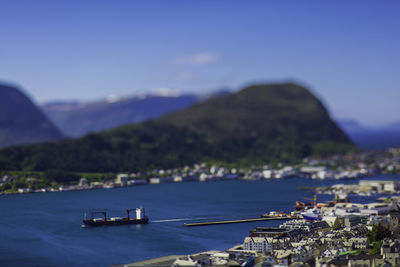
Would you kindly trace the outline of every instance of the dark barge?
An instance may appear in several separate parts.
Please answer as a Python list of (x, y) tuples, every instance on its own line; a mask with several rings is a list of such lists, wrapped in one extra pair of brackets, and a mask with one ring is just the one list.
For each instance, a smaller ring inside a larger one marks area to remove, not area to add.
[[(126, 212), (126, 217), (123, 218), (119, 217), (113, 217), (108, 219), (107, 217), (107, 213), (103, 211), (93, 212), (92, 211), (90, 219), (84, 219), (83, 221), (83, 225), (84, 227), (93, 226), (114, 226), (118, 225), (141, 224), (147, 224), (149, 220), (147, 216), (145, 215), (145, 211), (143, 207), (139, 207), (141, 208), (132, 209), (128, 209)], [(136, 211), (136, 218), (131, 218), (130, 216), (130, 212), (132, 211)], [(93, 217), (97, 214), (103, 214), (102, 218), (95, 218)]]

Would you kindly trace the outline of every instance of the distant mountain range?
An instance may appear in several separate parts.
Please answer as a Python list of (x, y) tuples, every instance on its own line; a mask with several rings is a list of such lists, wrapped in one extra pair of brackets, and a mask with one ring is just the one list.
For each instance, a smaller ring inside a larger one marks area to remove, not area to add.
[(229, 93), (221, 90), (214, 93), (204, 94), (186, 94), (180, 95), (176, 94), (168, 95), (144, 94), (136, 96), (119, 98), (114, 96), (100, 101), (84, 103), (85, 102), (61, 102), (63, 101), (49, 103), (42, 105), (41, 108), (53, 122), (62, 130), (65, 135), (72, 137), (79, 137), (91, 132), (97, 132), (128, 124), (140, 122), (151, 119), (160, 117), (168, 113), (184, 109), (199, 101), (205, 100), (212, 97)]
[(43, 113), (21, 90), (14, 86), (0, 84), (0, 147), (2, 147), (19, 144), (27, 144), (55, 140), (62, 138), (62, 134)]
[(218, 161), (248, 164), (264, 162), (289, 162), (314, 154), (321, 155), (348, 151), (355, 148), (347, 136), (330, 117), (322, 103), (304, 87), (290, 83), (283, 84), (264, 84), (251, 86), (234, 93), (215, 97), (197, 103), (188, 108), (145, 122), (125, 126), (75, 139), (25, 146), (11, 147), (0, 150), (0, 169), (15, 170), (47, 170), (56, 169), (68, 171), (90, 171), (94, 172), (142, 170), (152, 168), (172, 168), (204, 161)]
[(365, 126), (361, 124), (355, 120), (343, 119), (338, 119), (337, 122), (341, 127), (349, 136), (353, 142), (357, 145), (362, 148), (369, 149), (380, 149), (392, 147), (400, 147), (400, 122), (390, 124), (386, 126), (377, 128), (373, 128)]
[[(199, 101), (205, 100), (216, 96), (229, 94), (228, 90), (222, 90), (214, 93), (204, 94), (175, 94), (169, 95), (145, 94), (129, 97), (111, 97), (107, 99), (91, 102), (68, 102), (60, 101), (48, 103), (39, 106), (52, 121), (66, 136), (73, 137), (79, 137), (92, 132), (97, 132), (114, 128), (120, 126), (144, 121), (157, 118), (172, 112), (181, 110), (191, 106)], [(370, 149), (379, 149), (397, 146), (400, 146), (400, 122), (390, 124), (384, 127), (376, 128), (364, 126), (355, 120), (349, 119), (336, 119), (339, 126), (350, 136), (351, 140), (361, 148)]]
[[(59, 101), (41, 105), (42, 113), (36, 106), (23, 92), (14, 86), (0, 84), (0, 111), (0, 147), (12, 145), (36, 143), (61, 139), (63, 136), (78, 137), (93, 132), (97, 132), (121, 126), (159, 118), (167, 114), (188, 108), (197, 103), (214, 97), (231, 95), (226, 89), (213, 93), (196, 95), (192, 94), (146, 94), (123, 98), (113, 97), (93, 102), (69, 102)], [(361, 148), (372, 149), (378, 149), (396, 146), (400, 146), (400, 122), (393, 123), (385, 127), (375, 128), (366, 127), (354, 120), (337, 119), (339, 126), (349, 135), (351, 140)], [(183, 122), (184, 118), (179, 119)], [(48, 118), (52, 119), (53, 123)]]

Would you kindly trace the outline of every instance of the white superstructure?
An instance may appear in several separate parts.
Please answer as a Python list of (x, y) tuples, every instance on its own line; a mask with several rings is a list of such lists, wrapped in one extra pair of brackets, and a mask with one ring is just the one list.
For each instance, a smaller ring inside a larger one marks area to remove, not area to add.
[(145, 215), (144, 208), (142, 207), (138, 208), (136, 208), (136, 219), (141, 220), (139, 219), (143, 219)]

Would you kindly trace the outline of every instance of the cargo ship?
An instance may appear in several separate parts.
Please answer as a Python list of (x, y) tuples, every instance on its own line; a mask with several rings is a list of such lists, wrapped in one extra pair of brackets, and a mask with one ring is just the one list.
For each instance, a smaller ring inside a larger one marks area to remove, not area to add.
[[(86, 219), (86, 217), (83, 221), (83, 227), (96, 226), (113, 226), (117, 225), (140, 224), (147, 224), (149, 220), (147, 216), (145, 214), (145, 209), (142, 207), (134, 209), (127, 209), (126, 212), (126, 217), (123, 218), (119, 217), (112, 217), (108, 219), (107, 217), (107, 213), (103, 211), (99, 211), (93, 212), (92, 211), (90, 219)], [(133, 211), (137, 212), (136, 213), (136, 218), (131, 218), (129, 214)], [(103, 216), (100, 218), (96, 218), (93, 216), (100, 214)]]

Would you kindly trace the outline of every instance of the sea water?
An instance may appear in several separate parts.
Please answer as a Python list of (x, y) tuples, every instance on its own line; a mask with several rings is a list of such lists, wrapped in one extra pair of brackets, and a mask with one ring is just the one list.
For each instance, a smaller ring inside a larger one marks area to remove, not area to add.
[[(357, 183), (359, 180), (343, 181), (318, 181), (295, 178), (286, 180), (242, 181), (193, 182), (149, 185), (123, 188), (15, 195), (0, 195), (0, 266), (107, 266), (132, 262), (173, 254), (181, 255), (210, 250), (225, 250), (237, 244), (241, 244), (251, 228), (258, 226), (278, 226), (280, 221), (268, 221), (234, 224), (194, 227), (183, 227), (184, 222), (253, 218), (270, 211), (292, 211), (296, 201), (313, 197), (314, 192), (297, 190), (301, 186), (320, 186), (338, 183)], [(127, 209), (141, 206), (145, 207), (150, 223), (146, 225), (137, 225), (85, 228), (81, 227), (85, 212), (89, 217), (91, 211), (106, 211), (109, 217), (124, 217)], [(349, 199), (356, 202), (364, 202), (375, 198), (354, 196)], [(375, 177), (371, 179), (400, 179), (399, 175), (387, 177)], [(320, 195), (319, 200), (331, 200), (334, 196)]]

